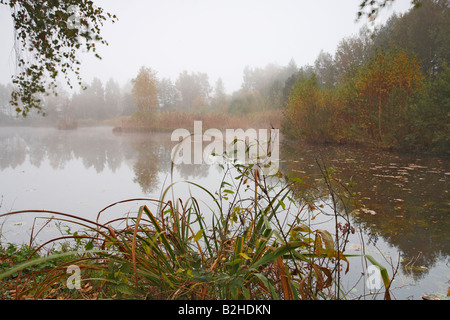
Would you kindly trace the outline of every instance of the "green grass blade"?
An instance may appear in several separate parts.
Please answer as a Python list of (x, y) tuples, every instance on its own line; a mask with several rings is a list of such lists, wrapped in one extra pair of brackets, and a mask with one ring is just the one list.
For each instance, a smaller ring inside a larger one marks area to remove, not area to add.
[(250, 269), (256, 269), (260, 266), (265, 264), (271, 262), (280, 256), (281, 256), (303, 245), (303, 242), (291, 242), (286, 245), (284, 245), (267, 254), (253, 263), (250, 267)]
[(386, 289), (388, 289), (390, 285), (390, 281), (388, 273), (386, 268), (377, 261), (370, 255), (364, 255), (373, 265), (377, 266), (380, 270), (381, 275)]
[(84, 251), (75, 250), (77, 251), (70, 251), (58, 254), (55, 254), (35, 259), (33, 259), (17, 265), (0, 274), (0, 279), (7, 277), (14, 273), (29, 267), (47, 262), (47, 261), (54, 260), (65, 257), (69, 256), (85, 254), (92, 253), (115, 253), (112, 251), (96, 249)]

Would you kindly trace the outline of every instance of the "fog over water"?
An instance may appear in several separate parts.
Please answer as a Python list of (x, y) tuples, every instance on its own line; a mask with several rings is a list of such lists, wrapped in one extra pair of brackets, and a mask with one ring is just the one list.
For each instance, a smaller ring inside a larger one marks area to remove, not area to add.
[[(182, 70), (207, 73), (212, 84), (221, 76), (229, 93), (239, 89), (242, 82), (242, 73), (245, 67), (263, 67), (271, 63), (286, 65), (292, 59), (300, 66), (313, 63), (321, 50), (332, 53), (341, 39), (357, 34), (367, 20), (355, 22), (360, 0), (337, 1), (333, 0), (307, 1), (286, 0), (276, 1), (266, 0), (226, 1), (192, 0), (185, 1), (175, 0), (164, 1), (156, 0), (147, 1), (97, 0), (97, 5), (118, 16), (119, 21), (114, 24), (106, 22), (101, 33), (110, 45), (106, 47), (99, 45), (97, 49), (103, 60), (99, 61), (91, 54), (82, 56), (81, 74), (85, 83), (90, 83), (95, 76), (105, 82), (111, 77), (123, 85), (135, 76), (140, 67), (144, 65), (157, 71), (159, 77), (167, 77), (174, 80)], [(15, 72), (15, 59), (13, 47), (14, 37), (9, 7), (0, 5), (0, 83), (9, 83), (11, 74)], [(410, 0), (396, 0), (392, 6), (383, 10), (375, 24), (385, 23), (388, 17), (395, 12), (400, 13), (407, 11), (411, 6)]]

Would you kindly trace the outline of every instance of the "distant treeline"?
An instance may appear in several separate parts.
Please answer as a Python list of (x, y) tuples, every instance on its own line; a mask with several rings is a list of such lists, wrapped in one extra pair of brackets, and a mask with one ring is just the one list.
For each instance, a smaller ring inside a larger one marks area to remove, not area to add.
[(156, 70), (142, 66), (135, 77), (122, 87), (115, 79), (109, 79), (105, 84), (97, 77), (89, 84), (85, 82), (79, 92), (71, 94), (60, 87), (56, 88), (57, 95), (51, 94), (42, 96), (42, 110), (45, 117), (35, 112), (30, 112), (25, 119), (17, 115), (14, 108), (8, 104), (13, 89), (12, 85), (0, 85), (0, 124), (51, 124), (61, 121), (77, 120), (83, 125), (95, 124), (108, 119), (127, 119), (131, 121), (146, 122), (148, 126), (156, 126), (161, 127), (161, 123), (155, 123), (159, 114), (166, 113), (172, 116), (177, 113), (181, 114), (202, 115), (214, 114), (218, 116), (226, 114), (233, 116), (249, 115), (266, 111), (273, 114), (273, 110), (283, 108), (288, 98), (288, 93), (285, 87), (286, 81), (299, 70), (292, 59), (287, 66), (280, 66), (272, 63), (263, 68), (256, 68), (246, 67), (243, 72), (243, 81), (241, 89), (231, 94), (227, 94), (224, 82), (220, 78), (211, 86), (207, 73), (182, 71), (174, 82), (169, 78), (158, 78)]

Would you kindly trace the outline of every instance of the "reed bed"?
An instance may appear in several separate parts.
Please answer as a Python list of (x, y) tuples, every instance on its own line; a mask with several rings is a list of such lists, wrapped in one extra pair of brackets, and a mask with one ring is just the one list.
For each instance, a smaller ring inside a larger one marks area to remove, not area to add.
[(175, 111), (155, 112), (154, 114), (142, 116), (137, 113), (127, 119), (122, 120), (122, 124), (114, 128), (115, 132), (137, 132), (160, 131), (172, 131), (179, 128), (192, 128), (194, 121), (201, 121), (204, 129), (213, 128), (221, 130), (243, 128), (241, 129), (256, 128), (280, 128), (282, 116), (282, 113), (277, 110), (271, 110), (239, 115), (233, 115), (226, 113), (202, 113)]

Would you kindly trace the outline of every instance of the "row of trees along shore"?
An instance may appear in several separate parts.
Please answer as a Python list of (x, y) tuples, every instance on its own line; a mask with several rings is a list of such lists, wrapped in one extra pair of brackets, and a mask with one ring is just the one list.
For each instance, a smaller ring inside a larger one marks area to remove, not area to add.
[(413, 9), (402, 15), (393, 15), (385, 25), (372, 32), (363, 27), (359, 35), (342, 40), (333, 55), (322, 52), (317, 59), (315, 65), (302, 68), (295, 76), (295, 83), (289, 96), (282, 125), (284, 133), (289, 137), (304, 139), (311, 142), (328, 143), (362, 143), (391, 148), (426, 151), (449, 152), (450, 82), (450, 68), (449, 64), (450, 44), (450, 19), (448, 2), (427, 0), (417, 9)]
[(400, 15), (393, 15), (384, 25), (373, 30), (366, 26), (356, 35), (341, 40), (333, 54), (322, 51), (313, 64), (300, 67), (292, 60), (285, 66), (270, 64), (263, 68), (247, 66), (243, 71), (243, 81), (240, 89), (227, 95), (224, 82), (219, 78), (212, 87), (206, 73), (182, 71), (174, 81), (168, 78), (159, 78), (156, 70), (142, 66), (135, 77), (122, 87), (113, 78), (104, 83), (96, 77), (77, 93), (70, 94), (58, 87), (56, 95), (42, 96), (42, 104), (46, 117), (30, 113), (26, 119), (16, 119), (13, 109), (7, 107), (12, 85), (0, 85), (0, 106), (3, 111), (0, 123), (54, 123), (61, 120), (74, 119), (81, 124), (94, 124), (114, 119), (124, 129), (157, 130), (191, 126), (194, 120), (204, 120), (206, 126), (219, 128), (256, 126), (261, 125), (279, 127), (286, 137), (314, 143), (344, 143), (367, 144), (390, 148), (438, 152), (449, 151), (450, 43), (450, 19), (447, 1), (437, 0), (423, 0), (421, 6)]

